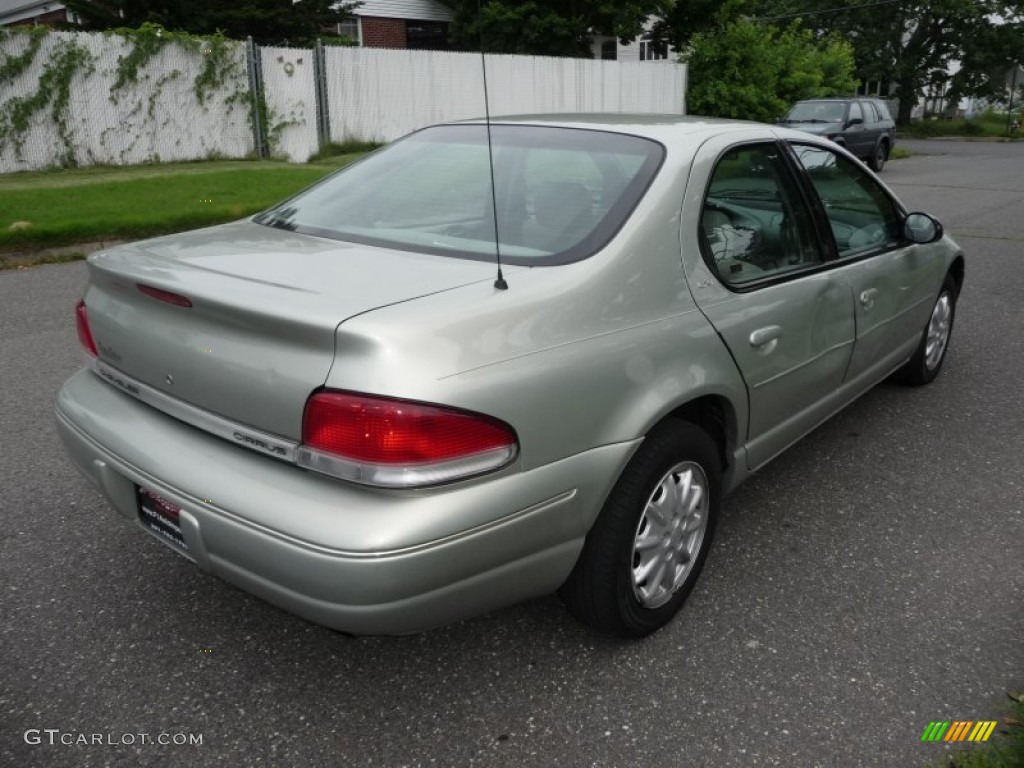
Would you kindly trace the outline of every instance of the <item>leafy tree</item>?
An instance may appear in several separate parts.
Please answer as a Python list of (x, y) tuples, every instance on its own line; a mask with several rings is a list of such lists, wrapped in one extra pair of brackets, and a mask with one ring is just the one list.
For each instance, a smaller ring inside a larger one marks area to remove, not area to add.
[(694, 36), (701, 33), (708, 33), (736, 20), (752, 11), (752, 0), (682, 0), (676, 0), (658, 19), (653, 26), (651, 32), (652, 39), (671, 46), (677, 50), (685, 50)]
[(765, 121), (771, 121), (781, 116), (795, 101), (808, 98), (851, 93), (855, 88), (853, 51), (847, 42), (833, 38), (816, 40), (811, 32), (794, 25), (784, 29), (740, 19), (712, 32), (701, 33), (693, 37), (686, 59), (689, 67), (688, 111), (694, 114)]
[(65, 5), (80, 16), (87, 29), (107, 29), (125, 27), (138, 27), (145, 23), (158, 24), (166, 29), (202, 35), (221, 31), (228, 37), (242, 39), (250, 35), (259, 42), (269, 45), (286, 41), (292, 44), (310, 42), (318, 37), (323, 29), (344, 19), (360, 2), (345, 2), (335, 7), (336, 0), (217, 0), (172, 0), (160, 3), (152, 3), (145, 0), (66, 0)]
[(979, 97), (994, 102), (1001, 102), (1007, 99), (1009, 87), (1012, 81), (1008, 82), (1008, 75), (1019, 62), (1024, 62), (1024, 22), (1006, 23), (995, 26), (985, 25), (974, 31), (972, 44), (966, 48), (959, 62), (959, 67), (952, 77), (949, 98), (958, 101), (961, 96)]
[[(852, 44), (857, 64), (856, 74), (862, 81), (894, 82), (900, 105), (897, 122), (906, 123), (923, 89), (938, 79), (943, 82), (952, 81), (954, 99), (964, 95), (985, 95), (999, 88), (995, 76), (1000, 68), (1005, 73), (1014, 59), (1020, 60), (1024, 54), (1024, 33), (1022, 26), (1024, 3), (1019, 0), (894, 0), (885, 4), (875, 0), (851, 0), (842, 6), (831, 0), (767, 0), (757, 4), (757, 17), (778, 21), (778, 16), (799, 17), (800, 23), (817, 35), (839, 34)], [(959, 72), (955, 77), (946, 74), (959, 63)]]
[(472, 50), (482, 48), (488, 52), (560, 56), (590, 57), (592, 34), (606, 34), (629, 40), (640, 36), (648, 17), (662, 15), (671, 5), (671, 0), (632, 0), (626, 3), (609, 0), (482, 0), (478, 6), (478, 0), (440, 0), (455, 12), (455, 19), (449, 30), (449, 38), (456, 47)]

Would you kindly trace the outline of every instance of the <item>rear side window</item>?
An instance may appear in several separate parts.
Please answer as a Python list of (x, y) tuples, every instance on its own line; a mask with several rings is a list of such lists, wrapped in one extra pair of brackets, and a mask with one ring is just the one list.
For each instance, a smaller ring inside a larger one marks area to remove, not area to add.
[(880, 118), (885, 121), (891, 121), (892, 119), (887, 106), (884, 102), (878, 101), (873, 102), (873, 103), (878, 111)]
[(710, 181), (702, 211), (700, 236), (707, 260), (723, 282), (731, 286), (740, 287), (747, 283), (781, 275), (821, 263), (822, 257), (816, 243), (812, 220), (775, 144), (756, 144), (733, 149), (720, 158)]
[(487, 126), (474, 124), (440, 126), (420, 131), (377, 152), (256, 218), (258, 223), (340, 240), (480, 260), (492, 260), (495, 253), (495, 217), (503, 261), (529, 265), (569, 263), (590, 256), (615, 234), (632, 211), (660, 166), (665, 151), (659, 143), (635, 136), (599, 131), (532, 126), (492, 125), (494, 192), (492, 196)]
[(865, 121), (871, 123), (879, 122), (879, 116), (874, 106), (871, 102), (861, 102), (865, 115)]

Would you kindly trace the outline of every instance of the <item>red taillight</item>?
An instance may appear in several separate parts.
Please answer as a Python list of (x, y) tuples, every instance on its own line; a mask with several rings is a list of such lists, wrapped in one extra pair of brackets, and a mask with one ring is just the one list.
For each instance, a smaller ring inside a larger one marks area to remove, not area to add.
[(342, 477), (370, 484), (394, 487), (408, 487), (443, 482), (491, 470), (504, 465), (515, 456), (517, 449), (516, 435), (510, 427), (490, 417), (446, 407), (337, 391), (315, 393), (306, 404), (303, 423), (303, 445), (299, 453), (299, 464)]
[(173, 305), (187, 308), (192, 306), (191, 300), (182, 295), (160, 289), (140, 283), (136, 285), (141, 292), (153, 298)]
[(490, 418), (445, 407), (339, 392), (320, 392), (311, 397), (305, 409), (302, 441), (308, 446), (356, 461), (378, 464), (414, 464), (452, 460), (514, 445), (515, 437), (510, 428)]
[(76, 327), (79, 340), (83, 348), (93, 357), (98, 357), (98, 351), (89, 326), (86, 307), (84, 300), (79, 300), (76, 306)]

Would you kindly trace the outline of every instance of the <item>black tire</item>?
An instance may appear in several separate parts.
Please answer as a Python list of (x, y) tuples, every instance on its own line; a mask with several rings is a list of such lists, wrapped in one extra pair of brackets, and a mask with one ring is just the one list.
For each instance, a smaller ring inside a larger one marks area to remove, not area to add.
[[(571, 613), (584, 623), (602, 632), (629, 638), (642, 637), (658, 629), (673, 618), (694, 586), (710, 547), (721, 501), (721, 461), (717, 446), (704, 430), (687, 421), (669, 420), (652, 430), (623, 471), (586, 539), (582, 552), (571, 574), (560, 590), (560, 596)], [(662, 491), (662, 483), (690, 471), (698, 483), (701, 478), (692, 465), (702, 470), (707, 490), (707, 507), (690, 519), (705, 517), (702, 539), (692, 544), (696, 550), (679, 573), (683, 581), (671, 590), (664, 588), (662, 593), (667, 602), (656, 607), (646, 607), (638, 597), (634, 585), (634, 558), (642, 556), (633, 549), (638, 536), (650, 502)], [(685, 463), (685, 471), (673, 475), (671, 471)]]
[[(951, 275), (947, 275), (941, 288), (924, 329), (920, 343), (913, 356), (897, 374), (898, 379), (904, 383), (913, 386), (919, 386), (927, 384), (934, 380), (939, 373), (946, 358), (952, 336), (958, 292), (957, 283)], [(936, 313), (944, 300), (948, 301), (948, 321), (945, 341), (942, 345), (937, 357), (929, 358), (929, 331)]]
[(867, 164), (874, 172), (879, 173), (882, 171), (887, 161), (889, 152), (887, 141), (882, 140), (877, 145), (873, 154), (868, 160)]

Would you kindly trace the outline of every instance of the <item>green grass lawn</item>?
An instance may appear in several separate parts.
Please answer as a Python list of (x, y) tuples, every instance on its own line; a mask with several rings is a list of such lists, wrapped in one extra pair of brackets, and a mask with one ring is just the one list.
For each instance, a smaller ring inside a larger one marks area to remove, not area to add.
[(948, 136), (1002, 138), (1019, 138), (1021, 134), (1010, 137), (1007, 132), (1008, 121), (1006, 113), (982, 112), (968, 120), (963, 118), (952, 120), (938, 119), (916, 120), (900, 128), (900, 133), (906, 136), (916, 138), (928, 138)]
[(120, 168), (104, 167), (78, 170), (0, 175), (0, 252), (118, 238), (135, 238), (185, 230), (241, 218), (256, 212), (322, 178), (334, 170), (362, 156), (352, 152), (304, 165), (270, 161), (215, 161)]

